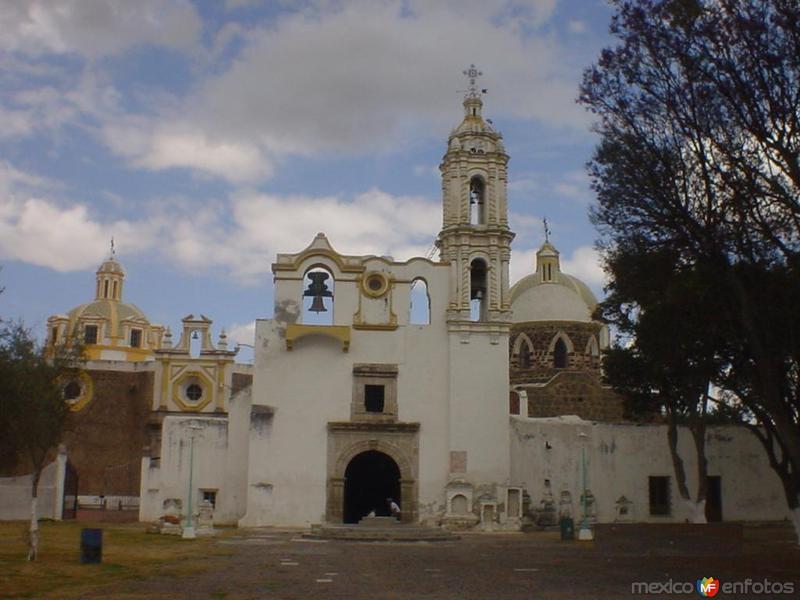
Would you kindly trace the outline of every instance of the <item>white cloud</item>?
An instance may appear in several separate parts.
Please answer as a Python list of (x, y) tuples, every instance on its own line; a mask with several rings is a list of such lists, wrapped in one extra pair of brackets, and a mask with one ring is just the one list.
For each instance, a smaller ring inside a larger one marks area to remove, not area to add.
[[(183, 264), (194, 268), (222, 267), (241, 282), (254, 282), (264, 277), (278, 252), (298, 252), (311, 242), (317, 232), (324, 231), (336, 250), (344, 254), (364, 254), (391, 255), (400, 260), (424, 253), (437, 233), (440, 223), (440, 205), (415, 197), (397, 197), (373, 188), (349, 200), (335, 197), (281, 196), (253, 193), (242, 193), (233, 197), (230, 204), (232, 223), (221, 227), (220, 206), (194, 213), (190, 221), (173, 228), (170, 252)], [(397, 227), (398, 219), (402, 220), (402, 227)]]
[[(475, 40), (480, 40), (479, 65), (487, 74), (483, 84), (491, 88), (487, 99), (488, 111), (544, 120), (558, 124), (583, 126), (587, 116), (574, 104), (575, 80), (562, 73), (561, 51), (555, 39), (516, 36), (487, 18), (505, 3), (454, 3), (413, 5), (414, 16), (403, 14), (399, 3), (353, 3), (314, 19), (298, 13), (281, 19), (276, 27), (255, 32), (243, 52), (228, 71), (207, 81), (192, 102), (195, 111), (190, 118), (215, 132), (250, 140), (275, 153), (316, 154), (331, 150), (356, 152), (393, 150), (420, 135), (444, 135), (453, 124), (453, 108), (459, 101), (456, 90), (465, 86), (461, 71), (467, 57), (475, 56)], [(551, 4), (533, 2), (532, 8)], [(492, 82), (504, 82), (494, 90)]]
[(225, 0), (225, 6), (226, 10), (234, 10), (254, 6), (260, 4), (262, 0)]
[(509, 267), (509, 278), (512, 285), (524, 277), (535, 272), (536, 253), (537, 249), (528, 249), (524, 250), (515, 248), (512, 252), (511, 257), (511, 261)]
[(593, 247), (589, 246), (582, 246), (575, 249), (569, 259), (562, 259), (561, 264), (561, 270), (576, 277), (591, 287), (602, 287), (605, 282), (605, 274), (601, 267), (599, 255)]
[(35, 55), (45, 53), (75, 53), (89, 57), (112, 55), (141, 44), (153, 44), (187, 49), (195, 43), (201, 30), (200, 18), (190, 3), (184, 0), (165, 2), (158, 0), (138, 0), (134, 2), (120, 2), (112, 0), (31, 0), (16, 2), (12, 0), (0, 3), (0, 49)]
[(590, 187), (588, 177), (585, 171), (580, 170), (576, 170), (564, 174), (553, 186), (553, 191), (559, 195), (581, 203), (589, 203), (592, 197), (592, 193)]
[(440, 225), (440, 204), (417, 197), (392, 195), (377, 189), (371, 189), (352, 198), (272, 195), (243, 191), (225, 200), (213, 201), (162, 199), (155, 203), (150, 215), (140, 220), (106, 220), (98, 218), (86, 205), (47, 197), (57, 184), (0, 162), (0, 258), (18, 260), (62, 271), (94, 268), (106, 253), (109, 238), (113, 235), (126, 256), (148, 251), (166, 257), (177, 267), (192, 272), (222, 271), (244, 284), (264, 280), (278, 252), (297, 252), (303, 249), (319, 231), (325, 231), (336, 250), (345, 254), (391, 255), (400, 260), (427, 253)]
[(129, 159), (133, 166), (151, 169), (186, 167), (235, 181), (256, 181), (267, 178), (284, 156), (322, 156), (330, 152), (358, 155), (374, 152), (398, 152), (419, 137), (444, 136), (456, 122), (457, 90), (464, 87), (465, 57), (475, 57), (475, 40), (480, 39), (479, 65), (486, 73), (484, 84), (492, 90), (487, 98), (487, 113), (544, 121), (556, 125), (583, 128), (589, 119), (574, 103), (575, 77), (565, 70), (563, 56), (568, 53), (554, 38), (518, 33), (518, 27), (539, 24), (551, 15), (555, 1), (510, 2), (380, 3), (355, 1), (342, 3), (310, 3), (308, 10), (284, 15), (268, 27), (252, 29), (241, 37), (243, 48), (227, 69), (215, 70), (174, 107), (163, 109), (152, 118), (128, 117), (131, 127), (121, 124), (117, 114), (104, 119), (104, 137), (114, 151)]
[(587, 25), (585, 21), (579, 20), (570, 20), (568, 23), (568, 30), (572, 33), (583, 33), (587, 31)]
[[(580, 246), (574, 250), (568, 259), (562, 255), (560, 262), (561, 271), (577, 278), (585, 283), (597, 293), (601, 291), (606, 282), (605, 275), (600, 265), (599, 255), (592, 246)], [(536, 253), (538, 249), (524, 249), (514, 248), (510, 265), (510, 280), (513, 284), (525, 276), (535, 272), (536, 264)]]
[(438, 165), (425, 165), (422, 164), (413, 166), (413, 171), (416, 176), (424, 177), (431, 176), (438, 178), (442, 177), (441, 176)]
[(480, 84), (489, 88), (486, 114), (537, 120), (557, 126), (584, 129), (590, 118), (574, 102), (577, 73), (567, 48), (554, 36), (536, 28), (551, 17), (557, 0), (518, 0), (421, 2), (311, 1), (300, 5), (289, 3), (268, 24), (225, 22), (212, 35), (209, 49), (199, 45), (201, 23), (193, 6), (184, 0), (166, 3), (155, 0), (127, 3), (104, 0), (66, 0), (57, 3), (35, 0), (27, 4), (0, 3), (0, 26), (13, 33), (0, 40), (0, 48), (30, 53), (76, 53), (89, 58), (117, 54), (141, 44), (157, 44), (194, 49), (195, 79), (181, 97), (173, 97), (157, 87), (134, 92), (146, 100), (147, 112), (130, 113), (124, 96), (101, 76), (102, 63), (88, 62), (76, 83), (70, 79), (17, 94), (14, 109), (0, 106), (0, 124), (7, 135), (24, 135), (76, 121), (99, 133), (100, 139), (134, 168), (153, 170), (183, 168), (236, 182), (257, 182), (268, 178), (285, 157), (402, 152), (419, 138), (445, 137), (458, 118), (459, 90), (465, 85), (461, 71), (471, 59), (486, 73)]
[(254, 344), (255, 336), (255, 320), (248, 323), (244, 324), (233, 323), (228, 329), (226, 333), (227, 333), (229, 348), (233, 348), (238, 344), (247, 344), (251, 346)]
[(540, 185), (538, 181), (531, 177), (526, 178), (516, 178), (508, 182), (507, 189), (511, 192), (524, 193), (534, 191), (539, 189)]
[(62, 188), (59, 183), (18, 169), (8, 163), (0, 163), (0, 258), (17, 260), (62, 271), (67, 271), (95, 267), (108, 249), (107, 243), (112, 235), (130, 252), (136, 252), (154, 245), (156, 228), (154, 220), (144, 225), (121, 220), (102, 222), (92, 217), (87, 206), (77, 203), (62, 203), (46, 197)]

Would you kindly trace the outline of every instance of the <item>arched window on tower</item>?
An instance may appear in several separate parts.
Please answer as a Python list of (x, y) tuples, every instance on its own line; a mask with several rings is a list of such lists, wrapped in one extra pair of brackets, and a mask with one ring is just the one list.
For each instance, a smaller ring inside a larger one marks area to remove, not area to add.
[(469, 188), (470, 216), (470, 225), (486, 224), (486, 202), (485, 185), (481, 177), (477, 176), (473, 176), (470, 181)]
[(329, 270), (320, 266), (310, 268), (305, 274), (303, 281), (303, 290), (301, 322), (305, 324), (328, 325), (333, 325), (334, 291), (334, 278)]
[(553, 352), (553, 362), (554, 368), (561, 369), (567, 368), (568, 364), (568, 351), (567, 346), (563, 339), (559, 338), (555, 344)]
[(423, 278), (418, 278), (413, 280), (411, 287), (409, 323), (413, 325), (426, 325), (430, 324), (430, 300), (427, 283)]
[(470, 319), (473, 321), (485, 321), (487, 318), (487, 306), (488, 302), (487, 293), (487, 269), (486, 262), (480, 258), (472, 259), (470, 266)]

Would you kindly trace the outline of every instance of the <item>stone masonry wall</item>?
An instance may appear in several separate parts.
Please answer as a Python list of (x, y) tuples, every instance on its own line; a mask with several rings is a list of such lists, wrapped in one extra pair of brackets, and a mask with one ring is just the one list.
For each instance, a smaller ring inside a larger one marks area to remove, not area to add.
[[(588, 420), (617, 422), (625, 420), (622, 398), (609, 387), (602, 384), (600, 353), (587, 352), (587, 346), (592, 336), (598, 341), (601, 325), (597, 323), (551, 321), (518, 324), (513, 327), (509, 342), (510, 370), (510, 379), (513, 389), (527, 391), (529, 417), (554, 417), (564, 415), (576, 415)], [(567, 335), (573, 350), (567, 353), (567, 368), (555, 368), (553, 353), (550, 349), (557, 335)], [(517, 340), (524, 334), (532, 344), (530, 367), (521, 369)], [(515, 408), (513, 398), (511, 408)]]
[(64, 439), (70, 461), (77, 470), (79, 479), (78, 489), (79, 495), (106, 495), (139, 496), (142, 448), (148, 444), (147, 423), (152, 402), (153, 372), (129, 372), (88, 370), (88, 374), (93, 382), (94, 392), (91, 401), (79, 412), (70, 414)]

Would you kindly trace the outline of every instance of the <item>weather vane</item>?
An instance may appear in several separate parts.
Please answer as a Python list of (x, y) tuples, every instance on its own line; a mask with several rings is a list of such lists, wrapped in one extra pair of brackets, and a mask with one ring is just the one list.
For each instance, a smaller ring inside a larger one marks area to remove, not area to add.
[(477, 78), (484, 74), (476, 68), (474, 64), (471, 64), (468, 69), (463, 71), (463, 74), (468, 77), (469, 85), (467, 92), (467, 97), (479, 97), (480, 93), (486, 93), (486, 89), (479, 90), (476, 83)]
[(115, 247), (114, 238), (112, 235), (110, 245), (110, 255), (112, 259), (115, 258)]
[(544, 217), (543, 222), (545, 237), (545, 241), (549, 243), (549, 239), (551, 232), (546, 217), (545, 219)]

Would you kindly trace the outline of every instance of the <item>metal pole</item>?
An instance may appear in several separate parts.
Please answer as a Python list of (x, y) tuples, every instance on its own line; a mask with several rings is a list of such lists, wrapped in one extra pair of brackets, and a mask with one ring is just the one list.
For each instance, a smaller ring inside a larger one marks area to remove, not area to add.
[(582, 479), (583, 495), (583, 512), (582, 529), (588, 529), (588, 521), (587, 498), (587, 489), (586, 466), (586, 456), (585, 445), (582, 449), (582, 471), (583, 475)]
[(189, 473), (189, 478), (188, 499), (187, 503), (188, 507), (187, 523), (182, 533), (182, 537), (185, 539), (194, 539), (196, 536), (192, 518), (193, 508), (192, 504), (193, 492), (193, 453), (195, 433), (201, 428), (195, 423), (194, 425), (190, 425), (188, 428), (190, 432), (190, 450)]
[[(188, 512), (187, 527), (192, 528), (192, 517), (193, 509), (192, 504), (193, 474), (193, 457), (194, 435), (193, 430), (190, 436), (190, 469), (189, 478), (188, 501)], [(585, 475), (584, 477), (584, 489), (585, 487)]]
[(582, 483), (583, 491), (582, 498), (583, 516), (580, 530), (579, 531), (578, 540), (587, 541), (593, 540), (593, 533), (588, 522), (588, 505), (587, 480), (586, 446), (588, 435), (582, 432), (579, 436), (582, 442)]

